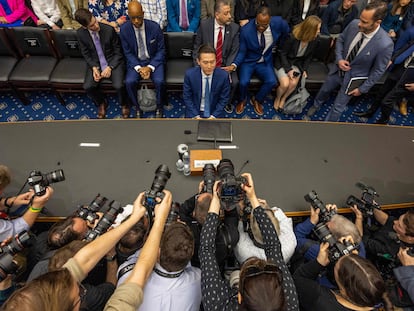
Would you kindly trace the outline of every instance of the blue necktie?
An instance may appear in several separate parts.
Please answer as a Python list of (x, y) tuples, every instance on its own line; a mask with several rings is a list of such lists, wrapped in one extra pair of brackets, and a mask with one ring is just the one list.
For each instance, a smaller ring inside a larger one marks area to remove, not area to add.
[(265, 37), (263, 32), (261, 33), (260, 46), (262, 51), (264, 51), (266, 43), (265, 42)]
[(206, 118), (210, 117), (210, 90), (209, 81), (209, 77), (206, 77), (205, 80), (205, 87), (204, 104), (204, 117)]
[(101, 70), (102, 72), (108, 65), (108, 64), (105, 57), (100, 41), (96, 32), (92, 32), (93, 39), (98, 57), (99, 59)]
[(145, 51), (145, 46), (143, 38), (141, 33), (141, 29), (138, 29), (138, 58), (141, 60), (145, 60), (147, 59)]

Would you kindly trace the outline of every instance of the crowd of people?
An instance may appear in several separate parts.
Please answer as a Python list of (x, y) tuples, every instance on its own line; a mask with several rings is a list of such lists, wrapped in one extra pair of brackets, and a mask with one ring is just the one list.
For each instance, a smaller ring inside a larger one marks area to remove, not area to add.
[[(64, 310), (177, 310), (254, 310), (258, 311), (275, 310), (396, 310), (400, 307), (413, 309), (414, 257), (414, 211), (410, 209), (396, 218), (379, 209), (377, 202), (365, 202), (364, 207), (357, 205), (352, 206), (355, 222), (337, 213), (337, 207), (333, 204), (323, 205), (317, 197), (310, 200), (310, 217), (294, 226), (279, 207), (270, 207), (266, 200), (258, 199), (252, 175), (244, 172), (240, 177), (237, 192), (231, 192), (226, 188), (232, 173), (226, 166), (227, 177), (214, 181), (203, 179), (195, 190), (196, 194), (181, 204), (174, 202), (172, 193), (164, 189), (150, 205), (147, 191), (140, 192), (133, 204), (123, 207), (126, 212), (118, 223), (113, 219), (111, 228), (90, 239), (89, 231), (101, 226), (101, 221), (107, 222), (111, 219), (90, 206), (107, 201), (98, 196), (91, 204), (81, 207), (98, 213), (92, 217), (85, 217), (79, 210), (34, 238), (31, 248), (22, 240), (16, 241), (22, 232), (28, 231), (52, 195), (57, 195), (49, 185), (42, 193), (31, 190), (16, 196), (0, 196), (0, 209), (6, 211), (17, 206), (26, 206), (22, 216), (12, 219), (5, 215), (0, 221), (0, 235), (3, 241), (0, 256), (0, 310), (60, 311)], [(11, 180), (10, 169), (0, 164), (0, 195), (6, 192)], [(365, 221), (368, 206), (372, 206), (372, 220)], [(24, 252), (27, 258), (26, 266), (19, 258)]]
[[(374, 104), (366, 111), (354, 112), (357, 116), (369, 118), (381, 107), (381, 117), (376, 123), (387, 124), (394, 105), (401, 104), (400, 111), (406, 116), (414, 85), (410, 74), (400, 75), (411, 70), (410, 63), (414, 46), (412, 42), (414, 7), (410, 0), (337, 0), (333, 1), (305, 0), (294, 0), (290, 4), (263, 0), (186, 0), (88, 0), (30, 0), (1, 0), (0, 5), (0, 27), (33, 26), (46, 27), (52, 29), (77, 29), (81, 51), (88, 65), (84, 86), (87, 93), (98, 108), (98, 118), (105, 118), (108, 105), (100, 86), (102, 80), (110, 79), (118, 94), (118, 101), (122, 108), (122, 118), (128, 118), (131, 114), (131, 104), (138, 108), (136, 118), (141, 118), (144, 111), (154, 111), (157, 118), (163, 118), (163, 105), (166, 101), (164, 32), (190, 32), (196, 35), (193, 52), (195, 67), (187, 71), (184, 81), (183, 96), (187, 118), (218, 118), (235, 110), (236, 114), (241, 114), (249, 102), (258, 116), (263, 115), (264, 98), (277, 86), (273, 109), (283, 114), (286, 101), (306, 83), (309, 65), (317, 53), (319, 34), (331, 36), (333, 51), (328, 75), (307, 114), (311, 118), (330, 97), (333, 91), (338, 91), (333, 107), (326, 117), (326, 121), (337, 121), (351, 100), (365, 94), (386, 75), (386, 82), (377, 95)], [(137, 99), (137, 88), (141, 80), (151, 80), (155, 87), (155, 94), (146, 94), (155, 98), (150, 104), (141, 97)], [(261, 80), (260, 89), (253, 95), (248, 90), (253, 75)], [(353, 84), (354, 79), (360, 82)]]

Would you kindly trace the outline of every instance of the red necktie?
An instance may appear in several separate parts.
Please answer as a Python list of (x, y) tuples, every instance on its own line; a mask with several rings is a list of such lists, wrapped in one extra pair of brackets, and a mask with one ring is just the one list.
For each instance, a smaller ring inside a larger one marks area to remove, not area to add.
[(217, 40), (216, 51), (216, 67), (221, 67), (222, 65), (222, 50), (223, 42), (222, 27), (219, 27), (219, 31)]
[(180, 10), (181, 18), (181, 23), (180, 27), (184, 30), (188, 30), (187, 29), (189, 26), (188, 17), (187, 15), (186, 0), (181, 0)]

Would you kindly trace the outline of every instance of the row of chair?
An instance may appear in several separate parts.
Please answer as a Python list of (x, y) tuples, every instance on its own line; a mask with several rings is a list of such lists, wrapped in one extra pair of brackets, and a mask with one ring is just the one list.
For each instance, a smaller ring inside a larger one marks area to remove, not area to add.
[[(81, 53), (75, 30), (50, 30), (33, 27), (17, 27), (8, 29), (0, 28), (0, 87), (4, 90), (12, 90), (24, 104), (29, 104), (24, 92), (35, 90), (52, 90), (63, 105), (65, 103), (61, 93), (75, 93), (84, 92), (83, 85), (87, 65)], [(195, 34), (183, 32), (167, 32), (164, 34), (166, 49), (166, 71), (165, 75), (167, 90), (173, 90), (182, 89), (185, 71), (193, 65), (192, 51)], [(324, 81), (328, 72), (327, 61), (331, 51), (331, 38), (327, 36), (320, 36), (317, 56), (311, 64), (308, 73), (307, 86), (310, 90), (319, 88)], [(103, 82), (103, 91), (108, 92), (113, 92), (109, 79)], [(253, 88), (258, 87), (261, 82), (253, 76), (251, 83)], [(151, 80), (145, 82), (151, 84)]]

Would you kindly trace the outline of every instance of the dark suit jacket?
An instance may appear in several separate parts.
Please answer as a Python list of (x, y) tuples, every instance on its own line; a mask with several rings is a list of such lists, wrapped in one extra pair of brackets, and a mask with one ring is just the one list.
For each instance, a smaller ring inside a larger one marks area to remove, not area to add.
[[(121, 48), (118, 36), (115, 31), (113, 27), (105, 24), (99, 23), (100, 28), (99, 35), (102, 48), (106, 59), (109, 66), (115, 68), (124, 63), (124, 59)], [(100, 68), (99, 60), (93, 40), (89, 32), (86, 28), (81, 27), (77, 31), (77, 36), (79, 41), (81, 52), (90, 68), (95, 67)]]
[[(239, 51), (234, 62), (238, 67), (241, 64), (251, 63), (255, 63), (262, 57), (262, 53), (259, 42), (255, 23), (255, 19), (251, 19), (249, 23), (242, 27), (240, 31), (240, 44)], [(273, 37), (273, 43), (271, 47), (266, 50), (263, 56), (266, 64), (272, 64), (272, 50), (280, 40), (284, 38), (288, 35), (289, 31), (289, 27), (286, 21), (281, 18), (277, 16), (272, 16), (270, 23), (271, 30)]]
[[(233, 62), (236, 56), (239, 49), (239, 25), (232, 22), (230, 25), (226, 25), (224, 29), (224, 39), (222, 51), (223, 62), (223, 66), (230, 66)], [(194, 44), (193, 56), (195, 64), (198, 56), (197, 52), (199, 47), (203, 44), (209, 44), (214, 47), (214, 18), (207, 18), (209, 19), (202, 20), (196, 36)]]
[[(334, 25), (338, 18), (339, 14), (338, 9), (342, 4), (342, 0), (335, 0), (337, 1), (330, 2), (328, 6), (323, 12), (323, 14), (321, 18), (322, 19), (321, 32), (321, 33), (326, 35), (330, 35), (330, 33), (329, 28)], [(357, 18), (359, 14), (358, 9), (356, 5), (353, 5), (350, 10), (351, 10), (344, 20), (342, 24), (342, 29), (346, 29), (344, 28), (353, 20)]]
[(317, 44), (317, 40), (314, 40), (308, 43), (308, 46), (303, 56), (299, 57), (296, 56), (298, 50), (300, 45), (300, 41), (295, 38), (292, 34), (279, 48), (275, 56), (274, 61), (274, 67), (277, 69), (284, 68), (286, 72), (294, 65), (298, 67), (302, 72), (307, 70), (312, 60)]
[(120, 36), (124, 54), (127, 60), (127, 64), (128, 68), (133, 68), (137, 66), (144, 66), (151, 65), (156, 68), (165, 63), (165, 49), (163, 33), (159, 25), (151, 20), (144, 19), (145, 29), (145, 40), (150, 59), (145, 61), (139, 60), (138, 57), (138, 48), (137, 41), (133, 24), (129, 20), (121, 26), (120, 32)]
[[(288, 22), (290, 27), (292, 27), (297, 24), (298, 24), (303, 21), (302, 16), (303, 8), (304, 4), (304, 0), (294, 0), (293, 4), (289, 11), (287, 16), (286, 19)], [(309, 8), (307, 12), (306, 17), (313, 15), (319, 16), (320, 1), (318, 0), (311, 0)]]
[[(347, 85), (351, 77), (369, 77), (359, 88), (361, 93), (367, 93), (372, 86), (378, 82), (386, 70), (387, 66), (392, 54), (394, 44), (392, 40), (384, 30), (380, 27), (376, 34), (371, 39), (359, 52), (350, 64), (351, 70), (346, 72), (344, 77), (343, 84)], [(336, 64), (333, 66), (331, 65), (329, 74), (335, 74), (339, 69), (337, 62), (346, 58), (351, 43), (360, 30), (358, 26), (359, 20), (354, 20), (344, 30), (337, 39), (335, 51), (336, 55)]]
[[(200, 106), (202, 95), (202, 76), (200, 67), (194, 67), (187, 70), (184, 78), (183, 97), (186, 108), (186, 118), (192, 118), (200, 114)], [(228, 73), (222, 69), (218, 68), (215, 68), (212, 78), (210, 91), (211, 103), (210, 111), (213, 116), (217, 118), (223, 117), (224, 107), (228, 103), (230, 94), (230, 85)]]

